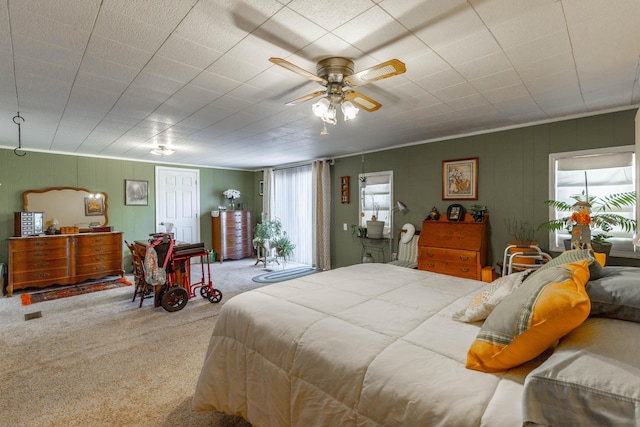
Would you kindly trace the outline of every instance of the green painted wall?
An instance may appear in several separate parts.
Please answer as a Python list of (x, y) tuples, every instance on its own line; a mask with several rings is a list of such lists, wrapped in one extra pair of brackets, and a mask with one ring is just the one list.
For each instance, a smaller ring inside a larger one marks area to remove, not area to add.
[[(450, 203), (460, 203), (468, 209), (474, 204), (486, 205), (490, 212), (490, 255), (493, 265), (502, 259), (504, 249), (509, 239), (504, 224), (505, 219), (520, 219), (535, 227), (547, 220), (548, 211), (544, 201), (548, 199), (548, 153), (614, 146), (633, 145), (636, 109), (565, 121), (417, 145), (365, 155), (365, 172), (394, 170), (394, 197), (408, 205), (410, 212), (405, 215), (394, 212), (394, 230), (398, 230), (404, 223), (409, 222), (419, 228), (433, 206), (443, 213)], [(359, 240), (351, 235), (351, 230), (343, 231), (343, 224), (357, 224), (358, 214), (357, 176), (362, 170), (361, 155), (336, 159), (332, 179), (334, 207), (332, 213), (332, 268), (361, 262)], [(442, 160), (479, 157), (479, 185), (477, 201), (442, 201)], [(339, 178), (344, 175), (351, 176), (351, 204), (339, 203)], [(548, 248), (548, 234), (538, 230), (536, 237), (542, 248)], [(629, 259), (611, 259), (612, 264), (640, 265), (640, 261)]]
[[(8, 263), (8, 238), (14, 234), (13, 212), (23, 210), (23, 191), (65, 186), (72, 187), (79, 187), (107, 193), (109, 223), (115, 230), (124, 232), (124, 239), (131, 242), (137, 239), (146, 239), (155, 229), (156, 220), (155, 215), (155, 164), (149, 163), (28, 152), (24, 157), (15, 156), (12, 150), (0, 149), (0, 234), (0, 262)], [(221, 193), (228, 188), (238, 189), (242, 195), (240, 201), (248, 204), (248, 209), (253, 210), (257, 191), (254, 172), (204, 168), (190, 168), (200, 170), (200, 234), (207, 247), (211, 248), (211, 220), (210, 211), (226, 203)], [(149, 181), (149, 206), (124, 206), (124, 183), (125, 179), (144, 180)], [(130, 266), (130, 255), (125, 248), (125, 267)], [(173, 166), (167, 164), (161, 166)]]
[[(487, 205), (490, 211), (490, 235), (492, 264), (500, 260), (508, 239), (504, 224), (505, 219), (519, 218), (535, 226), (547, 220), (547, 209), (543, 202), (548, 198), (548, 153), (634, 144), (635, 109), (608, 114), (412, 146), (365, 155), (365, 172), (394, 170), (394, 197), (406, 203), (411, 211), (405, 215), (395, 213), (394, 231), (408, 221), (419, 227), (434, 205), (443, 213), (451, 202), (441, 200), (441, 169), (443, 160), (473, 157), (479, 157), (479, 200), (459, 202), (467, 208), (476, 203)], [(8, 237), (13, 236), (13, 212), (22, 210), (22, 193), (27, 190), (61, 186), (79, 187), (106, 192), (109, 196), (109, 223), (122, 232), (127, 241), (144, 238), (155, 229), (155, 164), (138, 162), (36, 153), (29, 153), (24, 157), (16, 157), (11, 149), (0, 149), (0, 242), (0, 262), (8, 262)], [(332, 251), (333, 268), (361, 262), (359, 241), (351, 235), (351, 230), (343, 231), (343, 224), (356, 224), (359, 213), (357, 199), (357, 176), (362, 170), (361, 155), (337, 159), (333, 168)], [(221, 192), (229, 188), (241, 190), (242, 199), (254, 213), (254, 224), (262, 209), (262, 197), (258, 195), (258, 184), (262, 177), (262, 171), (257, 172), (202, 168), (193, 168), (200, 170), (201, 187), (201, 238), (211, 248), (211, 228), (210, 211), (225, 203)], [(148, 180), (150, 184), (150, 206), (124, 206), (124, 179)], [(351, 176), (351, 204), (339, 204), (339, 176)], [(549, 247), (545, 232), (537, 232), (537, 238), (543, 248)], [(638, 260), (614, 259), (615, 264), (640, 265)], [(126, 249), (125, 266), (131, 265)]]

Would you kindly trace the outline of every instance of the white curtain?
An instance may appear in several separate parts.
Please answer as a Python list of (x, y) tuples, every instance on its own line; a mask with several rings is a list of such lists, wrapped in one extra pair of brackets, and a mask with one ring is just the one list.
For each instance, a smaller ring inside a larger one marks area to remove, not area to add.
[(313, 183), (315, 207), (314, 212), (315, 234), (314, 244), (315, 242), (315, 267), (327, 270), (331, 269), (330, 259), (331, 195), (330, 160), (319, 160), (313, 162)]
[[(273, 170), (271, 183), (273, 184), (271, 191), (269, 215), (271, 219), (277, 218), (282, 222), (283, 228), (295, 246), (293, 254), (288, 260), (295, 262), (309, 265), (313, 265), (313, 215), (312, 180), (311, 165)], [(265, 192), (267, 183), (265, 179)]]

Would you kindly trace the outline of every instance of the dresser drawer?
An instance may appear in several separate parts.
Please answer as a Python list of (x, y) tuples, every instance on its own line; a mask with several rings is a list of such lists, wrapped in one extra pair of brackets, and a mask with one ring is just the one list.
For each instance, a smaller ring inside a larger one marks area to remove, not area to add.
[(22, 251), (30, 251), (46, 249), (65, 248), (67, 247), (67, 238), (63, 237), (48, 237), (32, 238), (26, 237), (28, 238), (12, 239), (10, 243), (11, 250), (15, 252)]
[(82, 256), (94, 254), (104, 254), (117, 252), (121, 252), (121, 243), (110, 243), (106, 245), (89, 246), (79, 247), (78, 246), (77, 251), (78, 256)]
[(92, 248), (98, 246), (103, 246), (116, 245), (120, 244), (120, 235), (104, 234), (96, 233), (96, 234), (76, 236), (76, 242), (77, 248), (81, 250), (85, 248)]
[(58, 264), (55, 268), (47, 268), (36, 270), (34, 269), (26, 271), (15, 271), (12, 275), (14, 281), (14, 285), (27, 285), (21, 287), (29, 287), (29, 283), (34, 282), (47, 282), (51, 284), (62, 283), (56, 281), (59, 280), (65, 279), (70, 275), (66, 265), (62, 265)]
[(440, 260), (428, 260), (421, 263), (421, 269), (437, 273), (472, 279), (480, 280), (480, 277), (478, 277), (477, 266), (466, 263), (459, 263)]
[(103, 262), (98, 262), (93, 264), (79, 265), (76, 266), (76, 276), (91, 276), (100, 277), (106, 275), (110, 273), (115, 274), (119, 274), (121, 269), (122, 261), (120, 260), (113, 260), (109, 261)]
[(422, 247), (420, 250), (419, 256), (427, 260), (440, 260), (449, 262), (464, 263), (475, 265), (477, 264), (478, 253), (474, 251), (447, 249), (427, 247)]
[(77, 260), (77, 264), (79, 267), (87, 264), (104, 263), (114, 261), (120, 261), (121, 257), (120, 253), (116, 252), (110, 252), (106, 253), (101, 253), (87, 254), (78, 256)]
[(10, 268), (16, 271), (26, 271), (50, 268), (57, 265), (66, 265), (68, 256), (68, 252), (67, 248), (57, 248), (53, 249), (42, 249), (31, 252), (26, 252), (14, 253), (11, 259), (11, 264)]

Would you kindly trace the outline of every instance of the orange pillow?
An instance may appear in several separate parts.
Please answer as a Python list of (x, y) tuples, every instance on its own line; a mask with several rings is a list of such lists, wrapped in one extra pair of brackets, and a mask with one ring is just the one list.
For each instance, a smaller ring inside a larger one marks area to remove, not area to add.
[(579, 325), (588, 317), (590, 310), (590, 301), (585, 289), (589, 276), (588, 262), (584, 260), (546, 269), (528, 277), (523, 283), (498, 305), (489, 315), (468, 352), (466, 368), (487, 372), (500, 372), (519, 365), (536, 357), (558, 340)]

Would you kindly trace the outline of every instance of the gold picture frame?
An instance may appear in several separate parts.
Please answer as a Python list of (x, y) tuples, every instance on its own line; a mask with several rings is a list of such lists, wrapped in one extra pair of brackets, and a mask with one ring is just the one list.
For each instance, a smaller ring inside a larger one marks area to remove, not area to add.
[(442, 200), (478, 200), (478, 157), (473, 158), (447, 160), (442, 162)]

